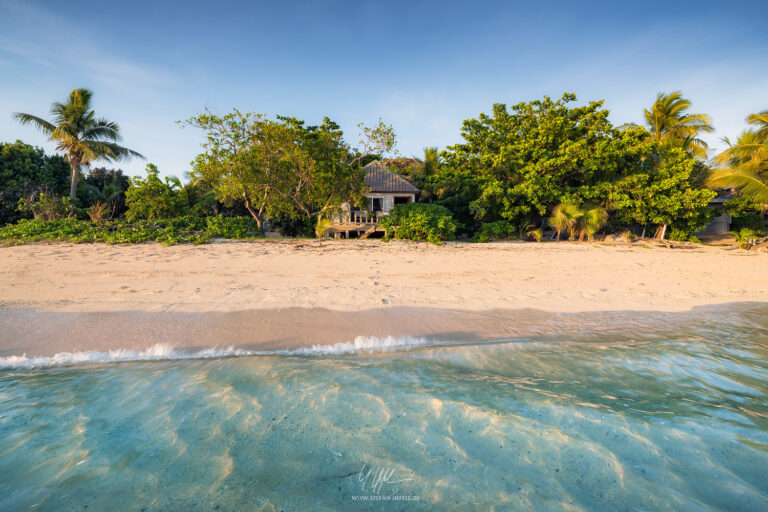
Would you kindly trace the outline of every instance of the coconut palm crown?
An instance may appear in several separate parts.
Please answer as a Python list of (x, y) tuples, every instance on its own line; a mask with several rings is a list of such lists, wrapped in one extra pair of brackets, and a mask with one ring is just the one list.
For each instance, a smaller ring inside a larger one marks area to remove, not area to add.
[(737, 189), (739, 193), (762, 205), (768, 205), (768, 110), (751, 115), (746, 119), (753, 128), (744, 131), (739, 137), (735, 144), (731, 144), (729, 140), (724, 140), (730, 147), (716, 157), (716, 161), (721, 164), (720, 168), (715, 169), (710, 173), (707, 184), (713, 188), (730, 188)]
[(33, 125), (57, 143), (57, 150), (64, 151), (72, 172), (70, 191), (70, 201), (75, 200), (78, 177), (82, 166), (87, 166), (95, 160), (118, 161), (129, 159), (133, 157), (143, 158), (141, 154), (117, 144), (122, 140), (118, 124), (103, 118), (97, 118), (91, 107), (92, 91), (83, 88), (71, 91), (65, 102), (54, 102), (51, 108), (51, 121), (26, 113), (14, 113), (12, 117), (23, 125)]
[(644, 114), (647, 125), (653, 139), (664, 143), (676, 145), (690, 152), (696, 157), (705, 158), (708, 147), (707, 143), (698, 137), (702, 133), (710, 133), (714, 131), (710, 117), (705, 114), (693, 114), (685, 113), (691, 108), (691, 101), (681, 96), (682, 92), (677, 91), (667, 94), (660, 92), (650, 110), (645, 109)]

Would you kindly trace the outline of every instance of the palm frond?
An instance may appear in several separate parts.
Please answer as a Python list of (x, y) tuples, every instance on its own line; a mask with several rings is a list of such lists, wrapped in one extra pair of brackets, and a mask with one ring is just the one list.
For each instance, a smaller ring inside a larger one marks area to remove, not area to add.
[(745, 196), (756, 202), (764, 204), (768, 204), (768, 180), (759, 173), (743, 166), (736, 167), (728, 167), (712, 170), (707, 180), (707, 185), (711, 188), (728, 188), (737, 189), (741, 195)]
[(103, 159), (110, 161), (120, 161), (127, 160), (134, 157), (144, 159), (144, 156), (134, 151), (112, 142), (93, 140), (83, 140), (82, 143), (88, 150), (93, 157), (88, 160)]
[(55, 126), (51, 123), (39, 117), (30, 114), (18, 112), (13, 114), (13, 119), (17, 121), (24, 126), (31, 125), (38, 129), (45, 134), (50, 135), (55, 130)]

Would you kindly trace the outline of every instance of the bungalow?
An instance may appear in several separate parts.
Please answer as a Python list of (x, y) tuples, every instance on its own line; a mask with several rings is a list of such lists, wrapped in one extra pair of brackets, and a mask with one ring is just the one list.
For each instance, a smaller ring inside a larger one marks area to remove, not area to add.
[(352, 236), (366, 238), (377, 232), (383, 231), (377, 226), (380, 217), (386, 215), (398, 204), (415, 202), (419, 189), (379, 161), (375, 161), (364, 166), (366, 190), (364, 194), (366, 203), (361, 207), (354, 207), (346, 202), (341, 205), (341, 211), (330, 218), (330, 225), (326, 231), (326, 236), (350, 238)]
[[(731, 222), (731, 216), (723, 211), (720, 215), (712, 218), (705, 229), (697, 233), (697, 236), (715, 237), (727, 235), (729, 231)], [(717, 196), (712, 199), (708, 205), (712, 209), (722, 207), (725, 202), (733, 198), (736, 195), (730, 191), (720, 191)]]

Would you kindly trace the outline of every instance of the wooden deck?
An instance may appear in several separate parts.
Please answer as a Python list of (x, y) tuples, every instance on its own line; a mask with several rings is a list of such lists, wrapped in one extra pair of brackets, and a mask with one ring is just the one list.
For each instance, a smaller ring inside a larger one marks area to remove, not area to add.
[(349, 238), (352, 232), (359, 238), (366, 238), (377, 232), (383, 232), (384, 230), (378, 227), (378, 222), (381, 217), (388, 214), (384, 212), (351, 211), (343, 213), (334, 217), (331, 224), (326, 231), (324, 236), (336, 238), (342, 237)]

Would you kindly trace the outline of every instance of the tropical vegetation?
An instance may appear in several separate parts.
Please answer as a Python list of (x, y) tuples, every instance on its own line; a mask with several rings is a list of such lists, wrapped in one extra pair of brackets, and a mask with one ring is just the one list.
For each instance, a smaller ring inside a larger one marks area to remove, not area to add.
[(748, 116), (747, 121), (751, 128), (744, 131), (733, 144), (726, 138), (729, 148), (717, 156), (716, 161), (721, 165), (712, 171), (708, 181), (709, 185), (718, 188), (731, 188), (739, 191), (742, 196), (755, 203), (759, 209), (764, 210), (768, 204), (768, 110)]
[[(442, 150), (428, 146), (418, 158), (397, 157), (395, 129), (380, 120), (372, 126), (359, 125), (359, 143), (349, 144), (339, 125), (326, 117), (316, 126), (295, 118), (235, 110), (221, 115), (206, 110), (178, 124), (203, 131), (202, 151), (193, 159), (185, 179), (163, 174), (150, 162), (144, 176), (127, 177), (123, 170), (91, 167), (96, 160), (115, 162), (142, 155), (122, 145), (118, 124), (95, 116), (91, 91), (76, 88), (64, 102), (53, 103), (50, 120), (26, 113), (13, 114), (19, 122), (39, 128), (53, 141), (61, 154), (50, 155), (21, 141), (0, 144), (0, 226), (0, 238), (8, 243), (42, 240), (96, 241), (123, 243), (144, 241), (205, 243), (215, 237), (238, 238), (260, 236), (268, 229), (277, 229), (285, 236), (322, 236), (344, 201), (365, 208), (364, 165), (377, 159), (421, 189), (417, 203), (396, 205), (380, 222), (385, 239), (427, 240), (436, 244), (462, 236), (477, 242), (508, 239), (541, 241), (545, 235), (553, 240), (588, 241), (603, 233), (697, 241), (695, 234), (706, 227), (713, 215), (731, 214), (735, 239), (764, 234), (768, 187), (768, 110), (748, 116), (748, 129), (711, 161), (706, 160), (708, 147), (702, 136), (714, 130), (707, 114), (691, 113), (693, 103), (679, 92), (660, 93), (644, 112), (645, 125), (613, 125), (601, 100), (577, 105), (574, 93), (509, 105), (501, 104), (462, 123), (460, 142)], [(719, 208), (709, 207), (717, 193), (734, 196)]]
[(454, 240), (457, 226), (448, 209), (439, 205), (424, 203), (408, 203), (395, 205), (388, 215), (383, 217), (378, 223), (385, 231), (384, 240), (389, 241), (390, 239), (425, 240), (434, 244), (439, 244), (447, 240)]

